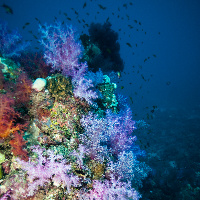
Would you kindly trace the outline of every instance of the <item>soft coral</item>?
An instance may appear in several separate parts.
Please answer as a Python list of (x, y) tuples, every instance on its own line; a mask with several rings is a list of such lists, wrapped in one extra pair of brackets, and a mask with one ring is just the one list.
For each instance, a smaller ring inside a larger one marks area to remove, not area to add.
[(9, 133), (12, 133), (16, 131), (20, 130), (20, 125), (15, 123), (16, 118), (19, 117), (19, 114), (15, 112), (14, 108), (12, 107), (14, 104), (14, 99), (10, 98), (6, 95), (5, 94), (1, 94), (0, 97), (0, 138), (5, 138), (11, 134)]
[(15, 156), (19, 156), (22, 160), (28, 161), (28, 152), (25, 150), (23, 148), (27, 142), (23, 139), (22, 134), (16, 133), (14, 135), (14, 140), (13, 138), (10, 142), (11, 147), (12, 145), (12, 151)]

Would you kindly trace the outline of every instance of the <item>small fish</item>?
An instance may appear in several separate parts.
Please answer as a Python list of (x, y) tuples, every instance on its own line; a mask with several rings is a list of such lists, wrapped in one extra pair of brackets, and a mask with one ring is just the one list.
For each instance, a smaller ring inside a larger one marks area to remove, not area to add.
[(13, 14), (13, 12), (12, 8), (5, 4), (2, 5), (2, 6), (6, 11), (7, 14)]
[(120, 8), (118, 6), (118, 11), (120, 11)]
[(88, 12), (85, 14), (89, 16), (90, 15)]
[(66, 18), (70, 21), (71, 21), (71, 18), (69, 17)]
[(27, 25), (28, 26), (30, 23), (28, 21), (27, 24), (26, 22), (22, 28), (25, 29)]
[(135, 28), (131, 25), (128, 25), (128, 26), (130, 29)]
[(129, 96), (130, 99), (132, 104), (133, 104), (133, 100), (131, 96)]
[(143, 74), (141, 74), (142, 79), (146, 82), (146, 79), (145, 79)]
[(100, 4), (98, 4), (99, 8), (103, 10), (107, 9), (105, 8), (107, 7), (105, 7)]
[(167, 86), (171, 85), (171, 83), (172, 82), (168, 81), (166, 83)]
[(121, 27), (120, 29), (117, 31), (121, 31)]
[(39, 38), (35, 35), (32, 36), (36, 39), (37, 39)]
[(109, 16), (106, 20), (107, 23), (109, 20)]
[(133, 46), (129, 43), (125, 43), (130, 47), (131, 47)]
[(87, 5), (86, 1), (83, 6), (84, 9)]
[(128, 3), (131, 5), (133, 5), (133, 3), (131, 2)]
[(141, 25), (141, 22), (139, 22), (139, 25)]
[(144, 61), (145, 62), (148, 60), (145, 58)]
[(129, 15), (126, 14), (127, 19), (130, 20), (130, 19)]
[(160, 32), (157, 33), (160, 35)]
[(124, 6), (127, 10), (127, 4), (123, 4), (123, 8)]
[(135, 23), (137, 23), (137, 20), (134, 20)]
[(154, 53), (153, 56), (153, 57), (157, 57)]
[(27, 23), (23, 24), (26, 26), (30, 24), (28, 21)]
[(37, 23), (40, 23), (41, 25), (41, 21), (37, 18), (35, 16), (35, 20), (39, 22)]
[(78, 13), (79, 12), (75, 11), (75, 14), (78, 15)]
[(124, 89), (124, 86), (121, 86), (121, 89)]
[(66, 16), (67, 16), (67, 13), (62, 13)]
[(85, 20), (83, 19), (82, 20), (85, 24)]

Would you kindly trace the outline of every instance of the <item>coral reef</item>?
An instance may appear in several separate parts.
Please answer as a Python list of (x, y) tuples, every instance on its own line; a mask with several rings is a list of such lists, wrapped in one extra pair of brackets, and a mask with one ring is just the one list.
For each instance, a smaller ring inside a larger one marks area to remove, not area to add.
[[(3, 86), (0, 96), (0, 155), (2, 154), (0, 177), (1, 181), (0, 191), (1, 199), (22, 199), (26, 200), (31, 199), (81, 199), (85, 200), (104, 199), (139, 199), (141, 195), (137, 191), (151, 169), (143, 162), (138, 161), (138, 157), (145, 155), (136, 144), (136, 138), (133, 134), (135, 123), (132, 119), (132, 113), (125, 98), (116, 94), (116, 84), (111, 81), (109, 75), (104, 75), (102, 71), (90, 72), (86, 62), (81, 62), (83, 48), (71, 26), (66, 26), (56, 21), (55, 25), (39, 26), (42, 33), (41, 43), (44, 47), (44, 66), (50, 65), (54, 74), (50, 76), (41, 78), (29, 73), (26, 67), (27, 63), (32, 61), (24, 61), (25, 55), (19, 65), (19, 74), (11, 79), (2, 80), (2, 83), (12, 81), (12, 91)], [(35, 80), (39, 80), (39, 87), (32, 84)], [(92, 47), (93, 51), (98, 51), (98, 47)], [(109, 45), (115, 42), (116, 36), (113, 40)], [(41, 71), (38, 64), (37, 72)], [(117, 44), (113, 47), (119, 50)], [(14, 64), (10, 64), (11, 69)], [(48, 69), (44, 74), (48, 74)]]

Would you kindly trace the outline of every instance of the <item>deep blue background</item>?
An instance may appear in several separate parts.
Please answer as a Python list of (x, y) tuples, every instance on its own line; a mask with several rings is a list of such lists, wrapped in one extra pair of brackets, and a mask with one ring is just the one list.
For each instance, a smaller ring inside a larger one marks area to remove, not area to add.
[[(76, 27), (80, 35), (82, 32), (87, 33), (87, 27), (83, 28), (83, 18), (88, 25), (92, 22), (99, 23), (104, 23), (108, 17), (112, 25), (112, 29), (119, 33), (119, 40), (121, 48), (121, 56), (125, 63), (125, 69), (118, 85), (118, 92), (122, 93), (133, 98), (133, 105), (130, 100), (129, 102), (135, 112), (142, 113), (143, 108), (147, 106), (157, 105), (160, 109), (165, 108), (174, 108), (183, 107), (189, 111), (200, 105), (200, 72), (199, 68), (200, 60), (200, 4), (198, 0), (170, 0), (166, 1), (162, 0), (137, 0), (133, 1), (121, 0), (96, 0), (89, 1), (73, 0), (59, 0), (55, 1), (47, 0), (1, 0), (1, 5), (4, 3), (13, 9), (13, 14), (7, 14), (4, 8), (0, 6), (0, 17), (4, 20), (8, 22), (8, 26), (12, 29), (17, 28), (25, 40), (33, 40), (31, 48), (39, 45), (34, 40), (34, 36), (27, 31), (32, 30), (35, 35), (39, 37), (38, 32), (38, 22), (34, 19), (37, 18), (43, 23), (53, 23), (55, 17), (63, 21)], [(141, 73), (146, 79), (150, 78), (150, 82), (146, 82), (141, 78)], [(26, 22), (30, 23), (24, 30), (22, 28)], [(64, 14), (65, 12), (72, 20), (67, 20)], [(105, 6), (105, 10), (100, 9), (98, 4)], [(131, 44), (132, 48), (125, 44), (128, 42)], [(145, 63), (143, 59), (150, 57)], [(78, 11), (78, 16), (75, 14), (74, 10)], [(82, 7), (86, 1), (86, 8)], [(130, 30), (129, 25), (135, 27)], [(122, 5), (127, 3), (127, 7)], [(78, 23), (78, 18), (82, 23)], [(119, 88), (124, 85), (124, 89)], [(137, 23), (133, 22), (137, 19)], [(137, 24), (141, 21), (141, 25)], [(128, 4), (132, 2), (133, 5)], [(156, 58), (152, 56), (155, 54)]]
[[(200, 170), (199, 159), (200, 161), (199, 148), (200, 139), (199, 135), (200, 125), (200, 11), (200, 0), (137, 0), (133, 1), (121, 0), (91, 0), (85, 1), (77, 0), (58, 0), (54, 1), (48, 0), (0, 0), (0, 5), (4, 3), (13, 9), (14, 14), (7, 14), (4, 8), (0, 7), (0, 18), (8, 22), (10, 29), (18, 28), (24, 40), (33, 40), (29, 49), (36, 50), (35, 47), (40, 47), (33, 35), (39, 38), (37, 17), (42, 23), (53, 23), (55, 18), (68, 24), (72, 24), (77, 30), (78, 34), (88, 33), (88, 26), (83, 24), (98, 23), (104, 23), (108, 17), (112, 25), (112, 29), (119, 33), (119, 42), (121, 47), (120, 54), (125, 64), (125, 68), (119, 81), (117, 92), (124, 94), (129, 98), (129, 102), (133, 111), (133, 116), (134, 120), (144, 119), (150, 125), (149, 129), (143, 130), (137, 130), (133, 133), (137, 135), (137, 141), (141, 148), (145, 150), (147, 154), (145, 162), (151, 167), (153, 172), (149, 179), (145, 181), (143, 189), (140, 191), (144, 200), (155, 199), (165, 199), (169, 200), (180, 199), (200, 199), (197, 187), (200, 187), (200, 183), (198, 173)], [(158, 106), (158, 108), (154, 113), (152, 110), (153, 106)], [(100, 9), (98, 4), (105, 6), (105, 10)], [(71, 17), (71, 22), (67, 19), (64, 13)], [(23, 29), (24, 24), (28, 22), (31, 23)], [(129, 43), (133, 46), (131, 48), (125, 43)], [(86, 7), (82, 7), (86, 1)], [(128, 25), (135, 27), (130, 29)], [(191, 184), (192, 188), (187, 189)], [(133, 5), (129, 5), (131, 1)], [(32, 35), (29, 31), (33, 31)], [(124, 86), (123, 90), (120, 86)], [(174, 167), (171, 163), (175, 163)], [(147, 58), (146, 62), (143, 61)]]

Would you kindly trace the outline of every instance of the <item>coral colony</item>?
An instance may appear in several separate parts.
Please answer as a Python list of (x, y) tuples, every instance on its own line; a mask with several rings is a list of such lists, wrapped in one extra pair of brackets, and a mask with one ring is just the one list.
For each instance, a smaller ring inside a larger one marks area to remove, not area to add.
[(132, 134), (137, 125), (132, 119), (132, 113), (124, 96), (115, 94), (116, 84), (112, 82), (110, 77), (99, 70), (95, 72), (90, 71), (85, 58), (87, 51), (82, 45), (83, 42), (71, 26), (64, 25), (58, 22), (53, 25), (44, 25), (39, 27), (41, 34), (40, 42), (43, 47), (43, 53), (30, 53), (26, 51), (27, 43), (23, 43), (18, 32), (8, 30), (6, 23), (1, 22), (0, 35), (0, 161), (0, 200), (10, 199), (14, 200), (35, 199), (74, 199), (91, 200), (138, 199), (142, 197), (137, 191), (142, 185), (142, 181), (151, 169), (144, 163), (138, 161), (138, 157), (144, 154), (135, 143), (137, 137)]

